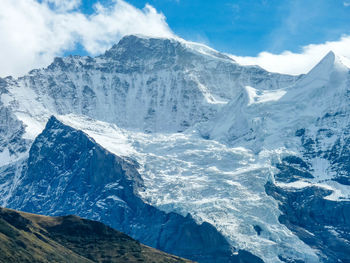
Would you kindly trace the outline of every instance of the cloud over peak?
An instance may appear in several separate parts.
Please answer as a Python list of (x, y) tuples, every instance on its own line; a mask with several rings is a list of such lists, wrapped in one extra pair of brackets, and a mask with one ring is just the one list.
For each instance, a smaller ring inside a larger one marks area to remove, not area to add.
[(132, 34), (143, 34), (151, 36), (172, 37), (173, 34), (166, 22), (164, 15), (158, 12), (151, 5), (146, 5), (142, 10), (138, 9), (122, 0), (114, 0), (106, 7), (99, 3), (95, 4), (93, 13), (89, 15), (82, 13), (79, 9), (81, 0), (44, 0), (40, 2), (33, 0), (2, 0), (0, 11), (0, 62), (0, 77), (11, 75), (18, 76), (24, 74), (31, 69), (48, 65), (54, 57), (62, 55), (65, 51), (74, 49), (77, 44), (81, 45), (89, 54), (93, 55), (101, 53), (125, 35)]
[(253, 57), (231, 56), (239, 63), (245, 65), (258, 65), (269, 71), (274, 72), (296, 75), (306, 73), (314, 67), (329, 51), (333, 51), (336, 55), (350, 58), (350, 36), (345, 35), (336, 41), (330, 41), (320, 44), (312, 44), (302, 47), (301, 52), (295, 53), (289, 51), (285, 51), (279, 54), (275, 54), (267, 52), (260, 52), (257, 57)]

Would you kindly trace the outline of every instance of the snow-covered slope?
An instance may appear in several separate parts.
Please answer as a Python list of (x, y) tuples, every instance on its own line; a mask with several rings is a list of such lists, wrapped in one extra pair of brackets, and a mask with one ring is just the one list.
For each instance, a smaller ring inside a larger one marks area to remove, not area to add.
[(240, 66), (228, 57), (203, 46), (174, 40), (141, 38), (129, 36), (124, 38), (104, 54), (96, 58), (84, 57), (77, 57), (57, 58), (47, 69), (33, 70), (27, 75), (16, 80), (7, 79), (9, 92), (1, 97), (5, 105), (18, 104), (13, 109), (19, 118), (23, 120), (28, 126), (33, 124), (31, 120), (26, 123), (27, 118), (33, 118), (41, 122), (51, 114), (66, 114), (70, 113), (81, 114), (100, 120), (116, 124), (121, 127), (135, 129), (148, 132), (175, 132), (182, 131), (196, 123), (208, 120), (229, 101), (237, 97), (247, 84), (262, 89), (277, 89), (281, 86), (287, 86), (294, 82), (295, 77), (273, 74), (269, 73), (258, 67), (244, 67)]
[[(252, 138), (257, 151), (261, 151), (261, 146), (272, 148), (286, 146), (284, 144), (288, 142), (287, 137), (291, 137), (294, 132), (300, 128), (304, 128), (316, 122), (318, 118), (323, 116), (324, 114), (338, 111), (342, 108), (347, 107), (347, 90), (349, 87), (349, 70), (332, 51), (326, 57), (307, 74), (300, 77), (292, 87), (287, 89), (283, 88), (275, 91), (261, 91), (254, 87), (246, 86), (239, 98), (235, 101), (231, 101), (213, 120), (208, 126), (211, 130), (209, 132), (212, 138), (221, 139), (225, 139), (233, 142), (237, 139), (246, 141)], [(257, 141), (264, 140), (264, 144), (257, 146)], [(240, 112), (240, 114), (231, 114), (235, 112)]]
[[(349, 182), (350, 140), (348, 133), (350, 112), (349, 105), (350, 76), (346, 61), (331, 52), (306, 75), (295, 77), (270, 73), (258, 67), (242, 67), (227, 56), (202, 45), (179, 40), (127, 36), (100, 57), (78, 57), (57, 58), (47, 69), (33, 70), (27, 75), (16, 80), (9, 77), (0, 81), (1, 95), (0, 113), (8, 118), (4, 126), (13, 128), (0, 130), (0, 153), (7, 157), (0, 159), (1, 174), (5, 174), (7, 164), (16, 161), (20, 164), (35, 137), (42, 131), (48, 118), (53, 115), (66, 124), (83, 131), (112, 153), (133, 158), (140, 163), (139, 171), (144, 181), (145, 189), (139, 193), (144, 200), (168, 212), (176, 211), (184, 215), (190, 213), (199, 222), (207, 221), (216, 227), (234, 247), (247, 250), (260, 257), (266, 262), (318, 262), (322, 260), (330, 263), (340, 254), (331, 247), (320, 247), (321, 230), (314, 227), (323, 223), (311, 221), (307, 228), (300, 223), (302, 219), (292, 214), (289, 208), (301, 201), (291, 201), (297, 191), (322, 191), (317, 200), (328, 200), (323, 206), (333, 207), (334, 202), (342, 209), (348, 205), (350, 194)], [(14, 187), (4, 178), (0, 193), (8, 199)], [(304, 213), (319, 212), (313, 203), (300, 204)], [(344, 221), (334, 226), (335, 233), (348, 230)], [(305, 239), (300, 229), (310, 232), (313, 238)], [(349, 237), (341, 236), (345, 241), (338, 243), (345, 247)], [(11, 134), (16, 134), (16, 140), (10, 141)]]

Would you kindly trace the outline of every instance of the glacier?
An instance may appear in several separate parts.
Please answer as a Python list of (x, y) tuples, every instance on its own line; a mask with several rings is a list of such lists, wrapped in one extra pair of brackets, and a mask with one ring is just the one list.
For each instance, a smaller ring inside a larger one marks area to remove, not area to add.
[(8, 189), (8, 192), (5, 205), (10, 208), (15, 208), (32, 213), (56, 216), (67, 214), (73, 214), (103, 222), (130, 235), (150, 246), (194, 260), (198, 262), (211, 263), (222, 262), (235, 263), (247, 261), (257, 263), (262, 263), (261, 259), (244, 250), (238, 249), (234, 255), (232, 252), (233, 248), (218, 230), (206, 222), (199, 224), (189, 215), (183, 216), (173, 212), (166, 213), (142, 201), (136, 191), (143, 187), (143, 181), (137, 170), (138, 164), (135, 160), (124, 157), (122, 158), (109, 152), (98, 144), (90, 137), (81, 131), (65, 125), (52, 116), (47, 123), (44, 130), (37, 137), (30, 148), (28, 159), (22, 163), (21, 169), (16, 166), (8, 167), (2, 173), (5, 178), (0, 178), (0, 183), (9, 181), (16, 182), (15, 187)]
[[(189, 212), (198, 223), (208, 222), (224, 235), (233, 247), (248, 251), (268, 262), (334, 262), (338, 255), (333, 248), (315, 245), (324, 242), (312, 224), (300, 224), (301, 220), (290, 209), (295, 192), (305, 196), (313, 196), (326, 207), (337, 205), (346, 218), (350, 195), (348, 137), (350, 72), (347, 61), (331, 52), (306, 75), (291, 76), (267, 72), (258, 66), (241, 66), (228, 56), (205, 46), (179, 39), (150, 38), (139, 36), (127, 36), (102, 55), (94, 58), (75, 56), (58, 58), (47, 68), (33, 70), (26, 75), (17, 79), (10, 77), (0, 79), (0, 168), (2, 205), (6, 206), (18, 184), (20, 170), (34, 140), (43, 130), (51, 115), (67, 125), (84, 132), (113, 154), (137, 160), (144, 185), (138, 192), (144, 201), (166, 212), (176, 212), (186, 216)], [(349, 238), (340, 233), (349, 233), (346, 220), (339, 222), (325, 219), (330, 229), (342, 238), (343, 251), (347, 251)], [(311, 203), (307, 206), (297, 203), (302, 213), (317, 212)], [(16, 164), (14, 179), (6, 178), (6, 169), (12, 164)], [(309, 239), (304, 237), (307, 232), (311, 233)]]

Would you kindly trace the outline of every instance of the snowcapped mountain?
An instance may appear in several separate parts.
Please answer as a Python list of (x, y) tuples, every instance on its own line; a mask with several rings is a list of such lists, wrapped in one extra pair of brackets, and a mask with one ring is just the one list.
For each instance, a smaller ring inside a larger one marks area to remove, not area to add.
[[(30, 158), (50, 116), (54, 114), (59, 121), (86, 134), (111, 153), (139, 164), (134, 170), (138, 172), (143, 185), (134, 189), (141, 200), (166, 212), (176, 212), (186, 216), (189, 212), (197, 223), (209, 222), (224, 236), (232, 247), (250, 252), (268, 262), (346, 262), (349, 252), (349, 214), (350, 182), (349, 178), (350, 140), (348, 133), (350, 111), (349, 107), (350, 73), (347, 60), (330, 53), (306, 75), (296, 77), (271, 73), (255, 66), (241, 66), (229, 57), (205, 46), (181, 40), (127, 36), (103, 55), (93, 58), (76, 56), (56, 59), (49, 67), (32, 71), (27, 75), (17, 79), (9, 77), (0, 80), (0, 193), (3, 206), (51, 214), (77, 213), (81, 216), (102, 220), (110, 225), (118, 227), (113, 216), (107, 219), (100, 217), (105, 213), (96, 205), (100, 202), (108, 211), (114, 207), (105, 195), (95, 196), (88, 191), (79, 191), (90, 187), (72, 188), (60, 158), (49, 160), (54, 170), (60, 168), (53, 182), (38, 180), (39, 171), (23, 177), (34, 165)], [(67, 191), (85, 207), (81, 212), (71, 209), (73, 201), (61, 201), (60, 193)], [(89, 166), (78, 163), (72, 175), (79, 185), (78, 174)], [(50, 147), (62, 129), (57, 129), (48, 140), (40, 143)], [(100, 193), (105, 193), (116, 179), (112, 177), (108, 183), (102, 184)], [(136, 238), (141, 238), (129, 228), (127, 233)], [(72, 154), (78, 155), (81, 145), (76, 147)], [(42, 158), (40, 152), (36, 158)]]
[(201, 45), (167, 39), (152, 39), (130, 36), (124, 38), (103, 55), (95, 58), (85, 57), (77, 57), (57, 58), (47, 69), (35, 70), (31, 71), (27, 76), (14, 80), (9, 78), (5, 80), (4, 89), (9, 91), (1, 97), (5, 105), (15, 104), (19, 106), (13, 108), (19, 118), (27, 125), (33, 125), (31, 120), (26, 123), (27, 118), (43, 122), (43, 117), (48, 118), (52, 113), (61, 115), (72, 113), (84, 115), (99, 120), (116, 124), (122, 128), (135, 129), (147, 132), (180, 132), (197, 123), (208, 120), (216, 113), (229, 101), (236, 98), (247, 85), (255, 86), (261, 89), (276, 89), (294, 82), (295, 78), (276, 74), (269, 73), (258, 67), (244, 67), (240, 66), (228, 57)]

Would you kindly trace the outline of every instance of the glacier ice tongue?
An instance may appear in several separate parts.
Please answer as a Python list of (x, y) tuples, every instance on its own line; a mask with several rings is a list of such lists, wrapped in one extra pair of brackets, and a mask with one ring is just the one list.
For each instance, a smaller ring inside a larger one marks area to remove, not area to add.
[[(303, 243), (278, 221), (280, 213), (277, 202), (265, 194), (264, 185), (270, 179), (271, 167), (264, 156), (257, 156), (250, 150), (243, 147), (232, 148), (216, 141), (203, 139), (198, 132), (191, 132), (171, 134), (145, 134), (141, 132), (125, 130), (110, 124), (83, 118), (79, 116), (60, 116), (60, 120), (74, 127), (81, 129), (103, 146), (117, 154), (124, 154), (136, 160), (140, 163), (139, 171), (144, 181), (145, 190), (139, 192), (143, 199), (149, 203), (167, 212), (175, 211), (184, 215), (190, 212), (198, 222), (209, 222), (228, 238), (233, 246), (246, 249), (263, 258), (265, 262), (279, 262), (278, 254), (288, 255), (293, 251), (291, 255), (309, 262), (317, 262), (317, 257), (311, 249)], [(258, 236), (253, 226), (260, 226), (263, 230)], [(114, 141), (121, 147), (113, 147)]]

